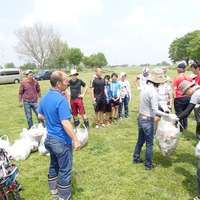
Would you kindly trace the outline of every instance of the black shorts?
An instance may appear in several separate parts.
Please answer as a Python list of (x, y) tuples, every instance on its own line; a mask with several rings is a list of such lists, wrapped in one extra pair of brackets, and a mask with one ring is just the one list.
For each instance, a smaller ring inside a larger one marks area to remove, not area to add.
[(105, 99), (98, 99), (97, 101), (96, 99), (97, 106), (96, 104), (95, 111), (96, 112), (105, 112), (105, 106), (106, 102), (105, 104)]
[(115, 102), (112, 98), (111, 103), (111, 107), (119, 106), (120, 104), (119, 99), (116, 101)]
[(106, 101), (105, 112), (111, 112), (112, 110), (111, 105), (111, 101), (110, 99), (108, 104)]

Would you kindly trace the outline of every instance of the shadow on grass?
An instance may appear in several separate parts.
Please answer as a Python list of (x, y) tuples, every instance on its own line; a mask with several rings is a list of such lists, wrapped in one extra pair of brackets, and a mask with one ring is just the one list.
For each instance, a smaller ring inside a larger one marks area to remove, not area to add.
[(72, 184), (71, 186), (72, 192), (72, 196), (76, 194), (74, 193), (80, 193), (84, 192), (84, 189), (82, 187), (78, 187), (78, 185), (75, 176), (76, 178), (77, 173), (74, 171), (72, 174), (71, 180)]
[(186, 178), (182, 181), (182, 183), (183, 187), (187, 190), (189, 195), (192, 196), (196, 196), (198, 192), (197, 189), (198, 191), (197, 180), (196, 175), (193, 175), (188, 171), (184, 168), (182, 167), (176, 167), (175, 170), (176, 173), (180, 174)]
[(180, 153), (174, 154), (170, 157), (164, 157), (161, 152), (155, 152), (154, 155), (155, 160), (157, 164), (161, 165), (162, 167), (167, 168), (171, 166), (175, 163), (185, 163), (190, 164), (196, 166), (197, 166), (197, 159), (195, 155), (191, 155), (190, 153)]
[(198, 141), (200, 140), (196, 139), (196, 134), (193, 132), (189, 131), (185, 130), (187, 131), (182, 132), (181, 137), (185, 139), (187, 141), (194, 141), (194, 145), (198, 143)]

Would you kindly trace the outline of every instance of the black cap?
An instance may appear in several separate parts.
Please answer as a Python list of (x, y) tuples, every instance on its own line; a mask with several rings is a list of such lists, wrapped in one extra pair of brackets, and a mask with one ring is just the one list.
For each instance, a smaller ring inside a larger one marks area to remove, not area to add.
[(176, 67), (179, 69), (183, 71), (187, 68), (186, 67), (185, 63), (181, 63)]

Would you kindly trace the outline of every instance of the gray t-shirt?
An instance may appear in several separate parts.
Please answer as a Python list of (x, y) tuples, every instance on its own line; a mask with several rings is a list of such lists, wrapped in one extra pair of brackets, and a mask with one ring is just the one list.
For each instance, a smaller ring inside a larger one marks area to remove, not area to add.
[(156, 89), (153, 85), (152, 83), (147, 83), (149, 84), (144, 85), (141, 90), (140, 95), (140, 106), (139, 113), (143, 114), (150, 117), (155, 117), (155, 114), (158, 109), (158, 94)]
[(191, 95), (190, 103), (194, 104), (197, 105), (195, 104), (200, 104), (200, 86), (195, 86), (195, 90), (192, 96)]

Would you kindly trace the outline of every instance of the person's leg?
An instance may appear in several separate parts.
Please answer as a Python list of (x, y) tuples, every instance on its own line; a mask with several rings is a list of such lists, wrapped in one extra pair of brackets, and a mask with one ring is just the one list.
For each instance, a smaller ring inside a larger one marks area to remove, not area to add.
[(118, 111), (119, 115), (119, 118), (122, 119), (123, 115), (122, 116), (122, 111), (124, 102), (124, 98), (121, 98), (121, 102), (119, 104), (119, 113)]
[(78, 115), (78, 108), (77, 99), (71, 99), (70, 102), (71, 108), (71, 112), (73, 116), (74, 122), (75, 129), (80, 123)]
[(28, 124), (29, 129), (33, 126), (32, 115), (31, 106), (29, 102), (23, 102), (24, 109), (26, 117)]
[(72, 160), (73, 154), (72, 156), (73, 151), (72, 148), (72, 144), (65, 144), (60, 142), (59, 141), (57, 145), (53, 146), (53, 150), (57, 158), (59, 167), (59, 176), (58, 180), (57, 187), (59, 198), (66, 200), (70, 198), (71, 196), (71, 188), (70, 186), (71, 182), (72, 164)]
[(129, 110), (128, 106), (129, 102), (129, 97), (125, 96), (124, 100), (124, 104), (125, 116), (126, 118), (130, 118), (129, 114)]
[(200, 200), (200, 161), (198, 162), (197, 171), (197, 176), (198, 190), (198, 197)]
[(49, 151), (50, 155), (50, 164), (48, 178), (48, 183), (51, 194), (53, 199), (57, 199), (58, 198), (58, 194), (57, 185), (59, 169), (58, 162), (56, 156), (53, 151), (52, 149), (52, 145), (54, 145), (58, 142), (53, 138), (48, 136), (47, 137), (44, 143), (46, 149)]
[(196, 138), (199, 139), (200, 139), (200, 124), (198, 122), (196, 125)]
[(33, 110), (38, 120), (38, 123), (41, 123), (43, 126), (44, 128), (45, 126), (44, 120), (42, 120), (38, 119), (38, 106), (39, 108), (38, 103), (30, 103), (31, 107)]
[(135, 148), (133, 156), (133, 163), (139, 163), (141, 161), (140, 156), (141, 149), (145, 141), (145, 137), (143, 129), (142, 121), (140, 117), (139, 116), (137, 120), (138, 122), (138, 138)]
[(153, 118), (147, 121), (149, 122), (145, 124), (144, 129), (145, 134), (146, 146), (146, 161), (145, 165), (146, 169), (151, 169), (153, 167), (152, 163), (153, 151), (153, 147), (154, 131), (154, 120)]

